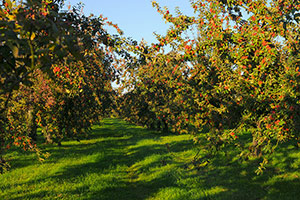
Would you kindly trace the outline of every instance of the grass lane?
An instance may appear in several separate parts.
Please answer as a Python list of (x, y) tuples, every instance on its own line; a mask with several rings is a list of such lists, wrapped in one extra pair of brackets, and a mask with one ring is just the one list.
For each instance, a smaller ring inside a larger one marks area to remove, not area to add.
[[(293, 149), (287, 154), (284, 150), (277, 153), (272, 162), (275, 162), (275, 168), (269, 170), (262, 176), (255, 176), (254, 171), (257, 166), (255, 162), (251, 163), (226, 165), (224, 159), (214, 160), (209, 166), (198, 171), (185, 168), (185, 161), (189, 161), (195, 153), (192, 143), (192, 138), (188, 135), (162, 135), (137, 126), (131, 125), (121, 120), (115, 119), (105, 119), (102, 125), (94, 126), (93, 132), (89, 139), (80, 142), (74, 141), (63, 142), (61, 147), (49, 145), (44, 146), (45, 150), (52, 155), (42, 164), (35, 160), (35, 154), (20, 152), (11, 152), (6, 156), (11, 160), (12, 170), (6, 174), (0, 175), (0, 199), (99, 199), (108, 200), (173, 199), (189, 199), (193, 200), (202, 199), (299, 199), (298, 195), (300, 187), (299, 171), (300, 155), (298, 150)], [(172, 154), (167, 150), (166, 143), (170, 147)]]

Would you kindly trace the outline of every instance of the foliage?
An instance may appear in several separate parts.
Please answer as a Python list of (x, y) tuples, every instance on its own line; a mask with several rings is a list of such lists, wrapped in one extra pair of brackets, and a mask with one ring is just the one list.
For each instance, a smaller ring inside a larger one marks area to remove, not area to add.
[[(203, 154), (194, 162), (200, 166), (204, 165), (220, 152), (225, 152), (229, 148), (237, 148), (232, 157), (238, 157), (241, 161), (259, 157), (260, 162), (257, 174), (262, 172), (276, 148), (281, 147), (287, 143), (299, 146), (300, 132), (299, 79), (299, 37), (300, 3), (294, 0), (195, 0), (191, 2), (194, 12), (194, 16), (186, 16), (178, 10), (172, 15), (167, 8), (162, 9), (154, 0), (153, 5), (170, 26), (165, 35), (156, 35), (158, 43), (149, 45), (143, 41), (139, 43), (116, 35), (110, 35), (103, 27), (107, 24), (115, 27), (118, 33), (123, 34), (120, 29), (103, 17), (86, 16), (81, 13), (81, 5), (62, 12), (63, 0), (31, 0), (24, 2), (5, 0), (0, 7), (0, 28), (1, 32), (0, 51), (1, 73), (0, 84), (0, 168), (9, 166), (2, 156), (3, 152), (13, 146), (36, 152), (44, 159), (37, 145), (37, 128), (41, 127), (45, 142), (61, 144), (62, 140), (67, 137), (79, 140), (89, 132), (92, 125), (114, 109), (124, 118), (134, 123), (165, 132), (188, 133), (194, 135), (194, 140), (202, 149)], [(123, 83), (118, 96), (111, 86), (112, 80)]]
[[(163, 9), (153, 0), (153, 5), (171, 25), (165, 36), (157, 35), (158, 43), (151, 46), (142, 43), (133, 49), (139, 58), (135, 65), (127, 69), (126, 82), (129, 92), (135, 94), (141, 104), (135, 106), (135, 112), (131, 112), (132, 118), (138, 118), (146, 124), (150, 120), (139, 117), (137, 113), (143, 113), (143, 118), (155, 115), (156, 119), (165, 121), (170, 130), (181, 133), (190, 133), (195, 135), (195, 141), (208, 152), (206, 157), (210, 157), (227, 146), (233, 146), (239, 150), (236, 156), (246, 160), (252, 157), (261, 157), (261, 164), (256, 172), (261, 173), (269, 158), (277, 147), (286, 142), (298, 143), (299, 137), (300, 110), (299, 103), (299, 17), (300, 5), (298, 1), (230, 0), (226, 1), (216, 0), (200, 0), (191, 2), (195, 12), (194, 16), (187, 16), (178, 11), (175, 16), (169, 12), (167, 8)], [(143, 112), (146, 103), (148, 112)], [(209, 129), (208, 133), (202, 129)]]
[(115, 52), (122, 54), (117, 49), (121, 48), (122, 38), (116, 35), (112, 36), (102, 27), (107, 24), (116, 27), (118, 32), (122, 33), (116, 26), (104, 18), (91, 16), (87, 17), (80, 12), (81, 6), (74, 7), (68, 11), (61, 11), (63, 1), (50, 1), (32, 0), (25, 3), (7, 0), (2, 2), (0, 13), (1, 25), (1, 54), (0, 105), (0, 153), (1, 163), (6, 163), (1, 154), (12, 146), (20, 147), (26, 150), (34, 150), (43, 160), (43, 156), (36, 144), (37, 128), (41, 126), (46, 142), (55, 142), (60, 144), (62, 139), (66, 137), (78, 139), (87, 134), (93, 124), (108, 112), (113, 101), (111, 82), (116, 79), (116, 71), (113, 64), (119, 59), (113, 59)]

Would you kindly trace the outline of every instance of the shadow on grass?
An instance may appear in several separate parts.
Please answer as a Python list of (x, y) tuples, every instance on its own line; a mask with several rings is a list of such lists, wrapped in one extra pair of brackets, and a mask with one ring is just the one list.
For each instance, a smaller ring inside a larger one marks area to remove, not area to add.
[[(101, 174), (105, 175), (112, 172), (115, 173), (115, 178), (109, 181), (114, 182), (111, 185), (94, 190), (89, 188), (88, 186), (84, 186), (77, 190), (73, 191), (67, 191), (70, 195), (78, 194), (78, 196), (83, 193), (88, 194), (84, 199), (144, 199), (148, 197), (159, 190), (160, 188), (174, 185), (176, 180), (166, 172), (149, 181), (138, 181), (130, 175), (131, 171), (126, 170), (137, 162), (142, 161), (146, 158), (155, 154), (167, 154), (166, 147), (163, 145), (154, 145), (133, 149), (127, 148), (133, 146), (141, 139), (152, 139), (156, 136), (144, 129), (123, 123), (113, 123), (113, 128), (96, 128), (91, 138), (95, 140), (93, 143), (85, 144), (79, 143), (75, 145), (64, 145), (61, 147), (48, 148), (52, 158), (46, 162), (55, 162), (60, 159), (66, 159), (74, 157), (79, 159), (88, 155), (96, 155), (93, 162), (65, 167), (62, 171), (50, 177), (51, 179), (71, 182), (78, 177), (84, 177), (90, 174)], [(159, 159), (151, 163), (148, 168), (162, 165)], [(23, 195), (24, 198), (34, 198), (39, 196), (39, 194), (32, 195)], [(94, 180), (94, 185), (103, 184), (103, 180)], [(127, 166), (123, 169), (117, 170), (118, 166)], [(148, 171), (145, 167), (143, 170)], [(137, 174), (140, 172), (133, 172)], [(43, 193), (40, 195), (47, 195)], [(42, 179), (38, 181), (43, 181)]]
[[(256, 175), (255, 172), (259, 165), (259, 160), (254, 160), (244, 163), (236, 162), (229, 164), (224, 157), (220, 156), (205, 168), (200, 169), (192, 182), (185, 183), (186, 186), (191, 185), (195, 188), (204, 188), (206, 191), (217, 187), (225, 189), (223, 191), (212, 195), (208, 195), (209, 199), (250, 199), (248, 200), (276, 199), (280, 200), (285, 199), (295, 200), (299, 199), (300, 177), (299, 164), (296, 168), (296, 165), (299, 161), (300, 157), (296, 158), (297, 159), (291, 157), (291, 151), (289, 151), (285, 148), (281, 148), (277, 154), (269, 162), (278, 162), (273, 166), (268, 165), (263, 175)], [(298, 150), (295, 148), (294, 152)]]
[[(115, 199), (145, 199), (156, 196), (160, 191), (170, 188), (178, 188), (182, 191), (186, 191), (185, 195), (174, 199), (254, 199), (299, 199), (298, 195), (300, 186), (299, 172), (295, 162), (299, 162), (299, 157), (295, 160), (288, 149), (283, 148), (274, 158), (275, 166), (269, 169), (261, 176), (257, 176), (254, 172), (258, 166), (258, 162), (254, 160), (245, 164), (235, 162), (228, 165), (225, 158), (221, 156), (207, 167), (196, 170), (183, 169), (183, 163), (175, 162), (166, 146), (166, 142), (161, 142), (161, 137), (156, 133), (128, 124), (123, 121), (115, 119), (106, 119), (103, 127), (96, 126), (87, 143), (82, 142), (71, 144), (67, 143), (60, 147), (47, 147), (52, 157), (45, 163), (54, 163), (62, 159), (80, 159), (90, 155), (94, 158), (83, 164), (76, 164), (65, 167), (56, 174), (42, 177), (37, 180), (24, 182), (18, 186), (32, 185), (50, 179), (60, 182), (72, 182), (87, 178), (91, 174), (100, 175), (92, 181), (92, 185), (87, 184), (65, 191), (62, 197), (66, 196), (74, 198), (110, 200)], [(174, 153), (190, 150), (192, 142), (187, 140), (169, 143), (170, 150)], [(43, 190), (32, 194), (23, 193), (19, 199), (29, 199), (53, 196), (52, 192)], [(150, 139), (155, 142), (149, 144), (139, 142)], [(25, 163), (22, 167), (30, 165)], [(28, 159), (21, 162), (27, 163)]]

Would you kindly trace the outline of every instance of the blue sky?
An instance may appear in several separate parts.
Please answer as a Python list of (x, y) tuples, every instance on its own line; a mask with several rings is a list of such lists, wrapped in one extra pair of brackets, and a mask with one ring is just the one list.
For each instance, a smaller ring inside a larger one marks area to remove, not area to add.
[[(153, 32), (160, 34), (164, 34), (169, 26), (170, 25), (165, 24), (163, 20), (161, 15), (152, 6), (151, 0), (80, 0), (65, 0), (66, 5), (74, 5), (82, 1), (85, 5), (84, 12), (87, 16), (91, 13), (97, 16), (101, 14), (107, 18), (114, 23), (119, 25), (120, 29), (124, 31), (125, 36), (131, 37), (139, 42), (143, 37), (149, 44), (156, 41)], [(186, 14), (192, 15), (193, 11), (190, 5), (190, 0), (156, 0), (160, 5), (162, 7), (167, 6), (171, 13), (174, 12), (177, 5), (183, 13)]]

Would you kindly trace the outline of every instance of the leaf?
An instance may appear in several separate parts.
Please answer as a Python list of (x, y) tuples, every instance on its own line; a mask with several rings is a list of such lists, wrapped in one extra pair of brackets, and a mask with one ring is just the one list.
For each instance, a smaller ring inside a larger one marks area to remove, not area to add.
[(17, 58), (19, 54), (19, 48), (17, 46), (10, 43), (7, 43), (7, 47), (8, 45), (9, 47), (10, 48), (12, 52), (14, 57)]
[(17, 46), (13, 46), (12, 50), (13, 54), (14, 57), (17, 58), (19, 54), (19, 48)]
[(4, 10), (0, 9), (0, 15), (1, 17), (5, 17), (7, 15), (2, 11)]
[(6, 0), (7, 5), (8, 3), (8, 8), (11, 9), (12, 8), (12, 4), (11, 0)]
[(281, 126), (285, 124), (285, 121), (281, 120), (279, 123), (280, 127)]
[(34, 40), (35, 36), (36, 36), (34, 32), (32, 32), (30, 39), (30, 40)]

